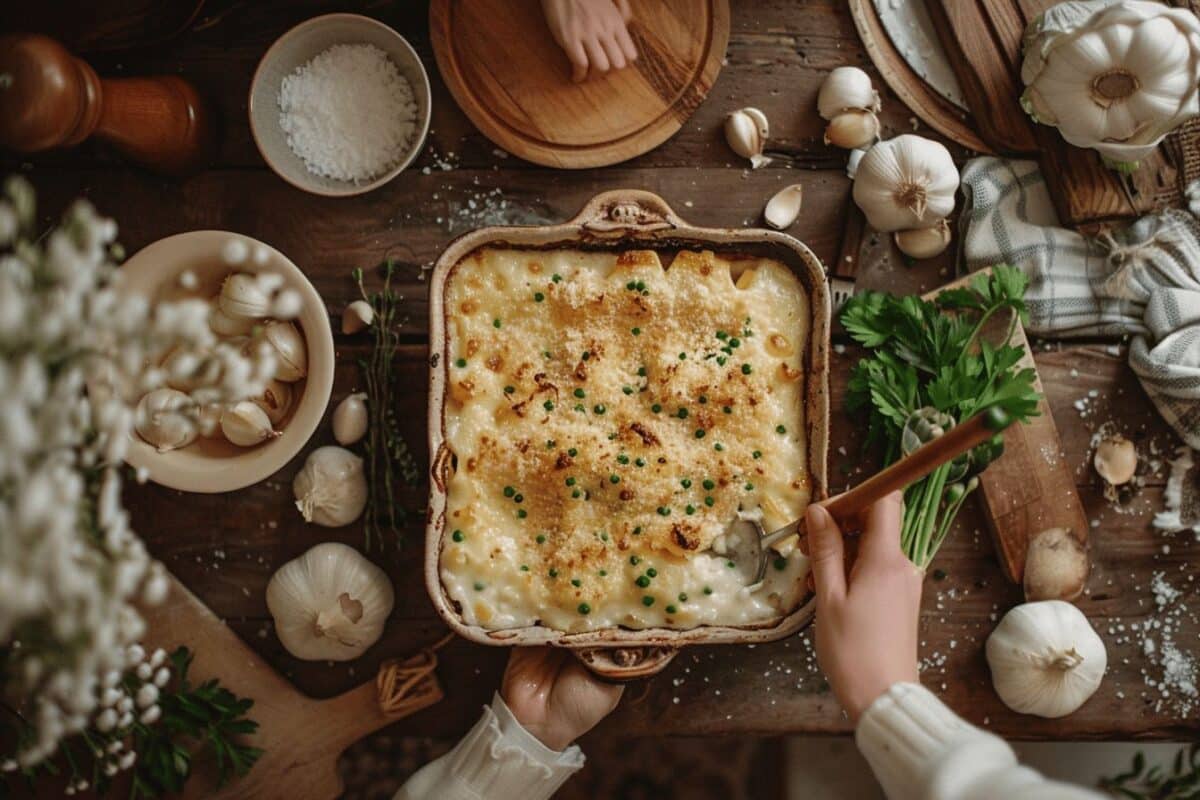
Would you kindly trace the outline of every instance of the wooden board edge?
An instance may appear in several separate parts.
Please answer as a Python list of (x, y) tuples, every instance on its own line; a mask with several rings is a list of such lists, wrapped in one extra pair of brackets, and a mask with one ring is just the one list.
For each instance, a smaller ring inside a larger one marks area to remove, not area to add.
[[(1010, 488), (1004, 485), (1002, 473), (1006, 467), (1012, 470), (1014, 462), (1042, 458), (1049, 467), (1052, 487), (1059, 497), (1050, 499), (1039, 496), (1035, 503), (1056, 503), (1054, 516), (1067, 523), (1071, 534), (1087, 549), (1088, 535), (1087, 515), (1065, 458), (1061, 439), (1042, 385), (1024, 327), (1017, 321), (1011, 342), (1026, 350), (1017, 366), (1033, 369), (1034, 387), (1042, 397), (1038, 405), (1038, 416), (1023, 425), (1010, 426), (1004, 434), (1004, 454), (979, 475), (980, 500), (983, 504), (988, 531), (1005, 575), (1012, 582), (1020, 585), (1025, 576), (1025, 557), (1028, 546), (1028, 534), (1016, 542), (1003, 534), (1004, 525), (1011, 523), (1016, 527), (1029, 528), (1045, 525), (1032, 533), (1057, 526), (1046, 525), (1027, 511), (1034, 502), (1020, 503), (1010, 498)], [(989, 275), (989, 267), (925, 293), (924, 300), (931, 300), (948, 289), (958, 288), (980, 275)], [(1043, 440), (1034, 445), (1034, 436)], [(1052, 452), (1044, 452), (1049, 445)]]

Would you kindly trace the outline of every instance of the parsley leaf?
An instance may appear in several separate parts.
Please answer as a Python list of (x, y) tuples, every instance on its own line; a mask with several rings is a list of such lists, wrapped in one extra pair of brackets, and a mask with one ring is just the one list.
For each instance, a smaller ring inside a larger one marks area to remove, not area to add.
[[(1026, 350), (1009, 344), (1017, 321), (1027, 318), (1024, 294), (1029, 280), (1021, 270), (1001, 265), (972, 279), (967, 285), (942, 292), (931, 302), (916, 296), (897, 297), (869, 291), (853, 296), (841, 313), (841, 322), (852, 338), (870, 352), (854, 367), (847, 387), (846, 406), (851, 413), (867, 413), (867, 443), (881, 445), (888, 463), (903, 456), (901, 444), (906, 428), (948, 414), (948, 425), (964, 421), (989, 408), (999, 407), (1017, 422), (1037, 415), (1040, 396), (1034, 388), (1035, 371), (1020, 364)], [(978, 447), (970, 458), (943, 467), (908, 488), (901, 544), (917, 566), (926, 566), (945, 537), (962, 501), (979, 483), (974, 476), (1002, 452), (1002, 437)], [(994, 325), (1008, 316), (1007, 334), (993, 336)]]

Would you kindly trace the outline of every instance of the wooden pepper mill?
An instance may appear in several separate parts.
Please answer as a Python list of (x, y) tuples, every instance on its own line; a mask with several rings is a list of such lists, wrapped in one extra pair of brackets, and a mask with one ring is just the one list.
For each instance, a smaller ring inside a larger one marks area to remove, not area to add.
[(134, 161), (153, 170), (173, 175), (182, 175), (199, 169), (211, 154), (215, 138), (209, 111), (192, 84), (176, 76), (100, 78), (86, 62), (71, 55), (61, 44), (46, 36), (33, 34), (0, 35), (0, 147), (26, 153), (76, 145), (94, 135)]

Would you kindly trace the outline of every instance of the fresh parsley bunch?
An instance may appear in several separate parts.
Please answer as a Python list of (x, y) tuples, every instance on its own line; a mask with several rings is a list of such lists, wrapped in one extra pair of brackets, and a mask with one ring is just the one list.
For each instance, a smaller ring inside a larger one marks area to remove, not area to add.
[[(1015, 422), (1035, 416), (1040, 397), (1034, 389), (1035, 371), (1018, 366), (1025, 349), (1009, 344), (1017, 322), (1026, 318), (1024, 295), (1028, 278), (1018, 269), (998, 265), (962, 287), (944, 291), (931, 302), (916, 296), (899, 297), (868, 291), (852, 297), (841, 314), (841, 321), (854, 340), (870, 351), (854, 368), (848, 387), (847, 408), (852, 413), (865, 411), (868, 415), (868, 444), (881, 444), (889, 464), (921, 444), (990, 407), (1001, 407)], [(1002, 438), (998, 435), (964, 457), (943, 466), (907, 489), (901, 541), (906, 554), (918, 567), (925, 568), (936, 553), (966, 497), (978, 487), (977, 474), (1003, 451)], [(996, 343), (983, 335), (986, 325), (998, 314), (1009, 315), (1007, 333)]]

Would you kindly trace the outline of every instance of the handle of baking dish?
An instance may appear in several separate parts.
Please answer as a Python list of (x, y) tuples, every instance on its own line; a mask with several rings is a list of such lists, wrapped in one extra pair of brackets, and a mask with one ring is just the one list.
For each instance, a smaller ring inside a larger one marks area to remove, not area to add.
[(575, 656), (591, 671), (599, 677), (609, 681), (622, 682), (652, 676), (664, 669), (678, 653), (678, 649), (659, 646), (644, 646), (646, 647), (610, 648), (590, 648), (573, 650)]
[(438, 491), (444, 494), (446, 490), (453, 453), (445, 442), (440, 442), (431, 465), (430, 476), (432, 482)]
[(661, 197), (651, 192), (640, 190), (614, 190), (599, 194), (592, 198), (569, 224), (575, 224), (592, 233), (601, 234), (622, 234), (628, 232), (644, 232), (676, 229), (687, 226)]

